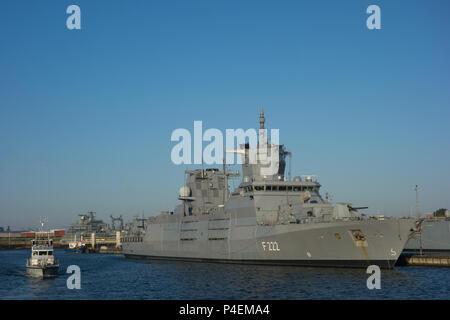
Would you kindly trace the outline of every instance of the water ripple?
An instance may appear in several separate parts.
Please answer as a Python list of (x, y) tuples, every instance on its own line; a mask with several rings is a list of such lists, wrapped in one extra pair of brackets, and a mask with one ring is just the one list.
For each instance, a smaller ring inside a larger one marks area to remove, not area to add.
[[(450, 269), (436, 268), (399, 267), (394, 270), (382, 270), (381, 279), (381, 290), (368, 290), (366, 284), (369, 275), (363, 269), (353, 269), (257, 266), (207, 263), (129, 260), (117, 255), (77, 254), (69, 254), (56, 249), (56, 256), (60, 259), (61, 267), (59, 278), (40, 280), (31, 279), (26, 276), (25, 261), (29, 254), (29, 250), (0, 251), (0, 299), (240, 299), (244, 300), (261, 299), (450, 299)], [(69, 290), (66, 285), (67, 278), (71, 275), (66, 274), (67, 266), (74, 264), (81, 268), (81, 290)]]

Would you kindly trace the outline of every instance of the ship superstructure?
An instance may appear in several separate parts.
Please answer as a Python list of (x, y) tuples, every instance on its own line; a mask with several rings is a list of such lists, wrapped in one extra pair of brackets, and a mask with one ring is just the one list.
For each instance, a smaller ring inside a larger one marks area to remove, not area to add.
[(104, 234), (108, 233), (108, 225), (101, 220), (96, 219), (95, 212), (90, 211), (86, 214), (79, 214), (80, 219), (76, 222), (71, 225), (68, 230), (63, 240), (66, 242), (82, 242), (83, 238), (86, 239), (90, 238), (92, 233), (102, 233)]

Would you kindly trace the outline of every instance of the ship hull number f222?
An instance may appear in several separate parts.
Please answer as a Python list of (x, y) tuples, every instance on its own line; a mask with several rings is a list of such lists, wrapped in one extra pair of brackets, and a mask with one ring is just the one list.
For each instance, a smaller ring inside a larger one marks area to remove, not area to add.
[(276, 241), (272, 242), (269, 241), (269, 242), (262, 241), (261, 244), (264, 251), (280, 251), (280, 249), (278, 243)]

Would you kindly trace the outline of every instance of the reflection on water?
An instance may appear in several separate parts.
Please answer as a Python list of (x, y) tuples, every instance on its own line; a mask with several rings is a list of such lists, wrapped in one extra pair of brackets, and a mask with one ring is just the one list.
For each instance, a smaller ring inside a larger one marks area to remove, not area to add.
[[(61, 265), (58, 277), (43, 280), (26, 277), (25, 261), (29, 254), (25, 249), (17, 251), (0, 251), (0, 298), (5, 299), (242, 299), (246, 300), (251, 299), (449, 299), (450, 269), (440, 268), (423, 268), (399, 267), (394, 270), (381, 270), (381, 290), (368, 290), (366, 284), (367, 279), (370, 275), (363, 269), (262, 266), (207, 263), (129, 260), (117, 255), (104, 255), (88, 254), (82, 255), (65, 253), (61, 250), (56, 250), (56, 254), (60, 260)], [(81, 267), (81, 290), (69, 290), (65, 284), (70, 275), (66, 273), (67, 267), (73, 264)]]
[(45, 296), (47, 292), (51, 291), (52, 287), (54, 287), (55, 283), (54, 283), (56, 278), (49, 278), (41, 279), (34, 277), (26, 276), (31, 296), (30, 298), (33, 299), (40, 299), (40, 297), (44, 295)]

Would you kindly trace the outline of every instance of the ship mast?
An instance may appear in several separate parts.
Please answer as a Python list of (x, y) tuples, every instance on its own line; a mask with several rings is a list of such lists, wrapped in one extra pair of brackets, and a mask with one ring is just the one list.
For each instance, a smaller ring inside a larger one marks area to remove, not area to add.
[(418, 219), (420, 215), (420, 213), (419, 215), (418, 202), (418, 185), (415, 186), (416, 196), (416, 215)]
[(259, 139), (259, 143), (260, 145), (264, 143), (263, 142), (265, 143), (265, 129), (264, 124), (265, 126), (265, 120), (263, 108), (261, 107), (259, 119), (260, 126), (259, 135), (260, 135)]

